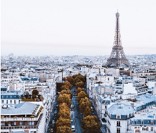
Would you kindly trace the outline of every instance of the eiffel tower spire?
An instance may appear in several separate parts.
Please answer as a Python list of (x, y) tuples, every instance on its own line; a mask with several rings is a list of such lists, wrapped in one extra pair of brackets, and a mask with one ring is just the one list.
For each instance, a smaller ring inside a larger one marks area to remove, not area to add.
[(116, 24), (115, 37), (115, 43), (113, 44), (117, 45), (120, 45), (121, 41), (120, 40), (120, 35), (119, 22), (119, 13), (117, 11), (116, 16)]
[(129, 62), (126, 57), (124, 52), (123, 49), (121, 42), (120, 30), (119, 25), (119, 14), (117, 11), (116, 16), (116, 27), (115, 32), (114, 43), (111, 54), (107, 61), (106, 66), (109, 67), (113, 67), (118, 68), (122, 66), (123, 68), (123, 66), (126, 67), (124, 66), (128, 67), (130, 66)]

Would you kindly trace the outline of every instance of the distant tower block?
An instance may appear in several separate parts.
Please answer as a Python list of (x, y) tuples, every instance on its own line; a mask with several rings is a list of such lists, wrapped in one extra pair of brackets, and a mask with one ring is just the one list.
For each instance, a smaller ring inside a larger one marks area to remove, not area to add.
[(106, 66), (109, 67), (117, 68), (124, 67), (129, 67), (130, 65), (129, 61), (127, 59), (123, 50), (123, 48), (121, 42), (120, 36), (119, 21), (119, 14), (117, 11), (116, 16), (116, 26), (115, 33), (114, 42), (114, 46), (113, 46), (111, 54), (107, 61)]

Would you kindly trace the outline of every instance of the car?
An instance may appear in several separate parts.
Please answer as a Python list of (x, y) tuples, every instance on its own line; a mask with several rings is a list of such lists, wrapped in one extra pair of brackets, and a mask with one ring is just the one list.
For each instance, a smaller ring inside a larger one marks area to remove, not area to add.
[(52, 124), (56, 123), (54, 122), (56, 121), (52, 120)]
[(72, 109), (73, 108), (73, 104), (71, 104), (70, 108)]
[(75, 132), (75, 125), (73, 125), (71, 126), (72, 132)]

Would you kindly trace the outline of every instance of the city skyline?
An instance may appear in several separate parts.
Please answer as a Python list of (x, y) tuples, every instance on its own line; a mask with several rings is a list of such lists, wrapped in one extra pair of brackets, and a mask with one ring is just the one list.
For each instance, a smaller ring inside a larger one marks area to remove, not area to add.
[(47, 1), (45, 2), (41, 0), (35, 1), (21, 1), (17, 0), (11, 1), (6, 1), (2, 0), (2, 29), (1, 33), (2, 35), (1, 39), (2, 45), (2, 55), (8, 55), (9, 53), (13, 53), (16, 55), (94, 55), (110, 55), (114, 40), (115, 30), (115, 14), (118, 10), (120, 14), (120, 29), (122, 44), (124, 48), (126, 55), (143, 54), (156, 54), (156, 38), (154, 38), (156, 31), (156, 25), (155, 27), (156, 20), (154, 14), (156, 11), (155, 7), (156, 3), (154, 0), (149, 1), (145, 0), (142, 0), (127, 2), (120, 0), (118, 2), (114, 0), (109, 1), (100, 1), (96, 2), (92, 1), (81, 1), (77, 2), (68, 0), (68, 1), (55, 2), (53, 1)]

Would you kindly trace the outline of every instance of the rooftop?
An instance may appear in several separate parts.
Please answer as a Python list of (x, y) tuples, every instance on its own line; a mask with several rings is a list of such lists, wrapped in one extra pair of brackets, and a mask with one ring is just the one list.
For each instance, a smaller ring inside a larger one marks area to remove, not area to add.
[(147, 105), (151, 103), (156, 103), (156, 96), (155, 96), (151, 94), (147, 93), (147, 94), (137, 96), (136, 99), (138, 101), (134, 102), (134, 105), (136, 108), (140, 106)]
[(156, 119), (156, 111), (155, 113), (156, 109), (156, 106), (153, 106), (149, 107), (141, 111), (139, 111), (135, 113), (135, 117), (133, 118), (131, 119), (133, 120), (140, 119), (144, 120), (142, 119), (148, 119), (153, 120), (151, 119)]
[(108, 109), (108, 113), (114, 115), (128, 115), (134, 113), (134, 110), (131, 105), (127, 105), (123, 103), (116, 103), (111, 105), (110, 105)]
[(38, 104), (28, 103), (30, 102), (27, 102), (23, 103), (17, 104), (13, 107), (9, 107), (5, 109), (3, 107), (1, 110), (1, 115), (35, 115), (34, 112), (35, 114), (35, 110), (40, 106)]

